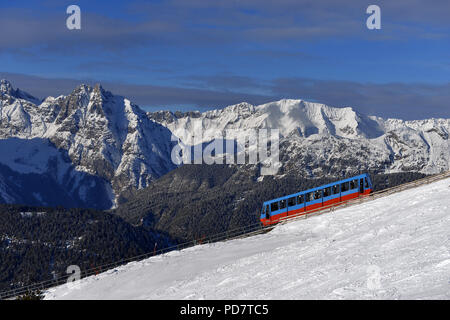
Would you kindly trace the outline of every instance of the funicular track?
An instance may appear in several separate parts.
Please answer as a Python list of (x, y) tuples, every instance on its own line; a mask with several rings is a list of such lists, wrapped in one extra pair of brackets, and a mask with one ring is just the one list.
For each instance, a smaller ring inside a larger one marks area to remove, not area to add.
[[(259, 223), (245, 226), (235, 229), (213, 235), (208, 237), (179, 244), (154, 251), (148, 253), (107, 264), (86, 269), (81, 272), (81, 278), (96, 275), (102, 272), (127, 264), (127, 263), (140, 261), (156, 255), (163, 254), (175, 250), (180, 250), (197, 245), (244, 238), (269, 232), (278, 225), (287, 223), (326, 213), (332, 212), (339, 208), (344, 208), (363, 203), (387, 196), (399, 192), (436, 182), (450, 177), (450, 171), (447, 171), (393, 187), (374, 192), (369, 195), (362, 196), (336, 204), (334, 204), (311, 211), (280, 218), (277, 224), (264, 227)], [(69, 274), (59, 278), (45, 281), (3, 292), (0, 292), (0, 299), (13, 299), (25, 294), (48, 289), (60, 285), (65, 284), (71, 275)]]

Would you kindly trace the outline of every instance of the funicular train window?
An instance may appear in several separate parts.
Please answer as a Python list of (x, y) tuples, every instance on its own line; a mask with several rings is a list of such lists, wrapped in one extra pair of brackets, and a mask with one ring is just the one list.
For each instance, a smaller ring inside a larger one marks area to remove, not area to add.
[(274, 212), (272, 211), (277, 211), (278, 209), (278, 202), (275, 202), (271, 203), (271, 211)]
[(305, 194), (305, 202), (310, 202), (312, 198), (312, 193), (309, 193)]
[(332, 188), (332, 194), (334, 195), (339, 193), (339, 185), (334, 185)]
[(286, 208), (286, 200), (281, 200), (280, 203), (280, 209), (282, 209)]
[(350, 181), (350, 188), (351, 190), (356, 188), (355, 180), (351, 180), (353, 181)]
[(323, 198), (322, 197), (322, 190), (317, 190), (314, 194), (314, 198), (315, 200)]
[(296, 204), (295, 197), (292, 197), (288, 199), (288, 206), (295, 206)]
[(364, 178), (365, 186), (366, 189), (369, 188), (368, 179), (366, 178)]
[(345, 192), (349, 190), (349, 182), (345, 182), (341, 184), (341, 192)]
[(297, 196), (297, 204), (301, 204), (304, 203), (304, 195), (301, 195)]
[(266, 208), (266, 214), (270, 213), (269, 212), (269, 205), (267, 205)]
[(331, 195), (331, 187), (327, 187), (329, 188), (324, 188), (323, 191), (323, 197), (327, 197)]

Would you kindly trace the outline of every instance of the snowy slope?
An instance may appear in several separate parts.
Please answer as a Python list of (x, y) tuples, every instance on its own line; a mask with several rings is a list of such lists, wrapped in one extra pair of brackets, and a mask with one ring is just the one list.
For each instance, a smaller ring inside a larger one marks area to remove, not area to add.
[(194, 247), (132, 263), (80, 281), (79, 286), (71, 289), (64, 285), (46, 292), (46, 299), (450, 299), (450, 178), (435, 183), (395, 194), (366, 203), (279, 226), (269, 233), (248, 238)]
[[(257, 106), (246, 103), (237, 104), (223, 109), (204, 112), (172, 113), (165, 111), (148, 113), (148, 116), (166, 127), (185, 144), (190, 145), (197, 143), (199, 138), (203, 144), (223, 135), (226, 130), (259, 129), (263, 128), (280, 129), (280, 155), (284, 168), (297, 167), (290, 173), (301, 172), (302, 176), (338, 176), (349, 167), (355, 172), (371, 169), (384, 173), (411, 171), (433, 174), (450, 169), (450, 119), (432, 119), (412, 121), (405, 121), (397, 119), (387, 119), (359, 114), (351, 108), (337, 108), (302, 100), (285, 99)], [(335, 168), (325, 167), (332, 162), (336, 162)], [(305, 167), (312, 168), (310, 173)], [(196, 140), (191, 139), (194, 135)]]

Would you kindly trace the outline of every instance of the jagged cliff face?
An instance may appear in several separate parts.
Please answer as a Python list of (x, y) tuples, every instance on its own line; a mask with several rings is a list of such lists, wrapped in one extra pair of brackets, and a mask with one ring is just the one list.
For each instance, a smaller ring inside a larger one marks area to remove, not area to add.
[[(121, 193), (129, 189), (145, 187), (153, 180), (176, 167), (169, 158), (172, 147), (170, 130), (148, 119), (142, 110), (125, 98), (116, 96), (104, 90), (98, 85), (93, 88), (85, 85), (78, 86), (69, 96), (49, 97), (37, 105), (37, 99), (30, 96), (18, 95), (6, 81), (2, 81), (2, 98), (0, 106), (1, 123), (0, 128), (0, 139), (16, 138), (27, 141), (38, 138), (48, 142), (60, 152), (59, 158), (72, 168), (72, 173), (79, 172), (95, 178), (103, 182), (105, 190), (110, 190), (110, 200), (114, 201)], [(47, 163), (40, 164), (42, 171), (52, 171)], [(36, 166), (32, 157), (27, 160), (30, 167)], [(9, 159), (14, 163), (25, 161), (21, 158)]]
[[(145, 188), (154, 180), (177, 167), (170, 156), (174, 145), (171, 138), (172, 133), (188, 146), (192, 136), (200, 137), (201, 143), (207, 143), (221, 135), (228, 129), (279, 129), (281, 166), (276, 175), (288, 174), (305, 177), (336, 177), (361, 171), (388, 173), (407, 171), (434, 173), (450, 169), (450, 119), (433, 119), (417, 121), (406, 121), (366, 116), (356, 112), (351, 108), (336, 108), (300, 100), (282, 100), (258, 106), (243, 103), (222, 109), (205, 112), (173, 113), (164, 111), (147, 114), (127, 99), (104, 90), (98, 85), (94, 87), (81, 85), (67, 96), (49, 97), (42, 101), (14, 87), (3, 79), (0, 84), (0, 201), (45, 204), (56, 204), (51, 194), (56, 194), (60, 201), (78, 206), (111, 207), (129, 190)], [(248, 170), (254, 170), (256, 165), (249, 165)], [(45, 187), (39, 188), (39, 178)], [(27, 189), (28, 184), (34, 186), (32, 190)]]

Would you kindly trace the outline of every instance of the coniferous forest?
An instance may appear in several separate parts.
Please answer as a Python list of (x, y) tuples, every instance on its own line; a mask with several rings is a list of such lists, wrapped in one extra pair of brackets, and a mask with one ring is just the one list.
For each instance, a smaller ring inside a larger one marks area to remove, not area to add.
[(156, 242), (158, 248), (166, 247), (171, 243), (167, 235), (153, 233), (140, 227), (134, 227), (119, 217), (108, 213), (87, 209), (42, 208), (14, 205), (0, 205), (0, 292), (11, 288), (51, 279), (65, 275), (68, 266), (77, 265), (83, 270), (94, 268), (100, 265), (117, 261), (152, 251)]

